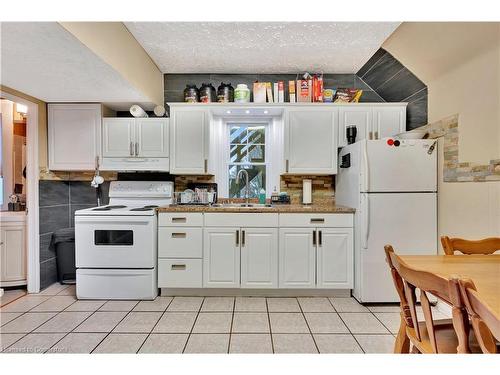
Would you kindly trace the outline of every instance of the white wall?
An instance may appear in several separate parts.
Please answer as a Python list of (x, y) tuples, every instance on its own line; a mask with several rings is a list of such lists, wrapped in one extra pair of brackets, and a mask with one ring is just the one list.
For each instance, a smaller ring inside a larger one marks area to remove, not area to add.
[(12, 160), (13, 152), (13, 105), (14, 103), (8, 100), (0, 100), (1, 104), (2, 134), (2, 164), (3, 186), (3, 199), (2, 210), (7, 210), (8, 208), (9, 197), (13, 192), (13, 158)]

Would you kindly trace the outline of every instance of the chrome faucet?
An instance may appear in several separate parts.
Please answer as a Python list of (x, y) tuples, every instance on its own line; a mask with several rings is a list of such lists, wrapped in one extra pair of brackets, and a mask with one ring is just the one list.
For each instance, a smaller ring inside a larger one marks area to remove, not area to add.
[(246, 169), (240, 169), (237, 174), (236, 178), (236, 182), (239, 186), (240, 180), (240, 176), (243, 172), (244, 173), (246, 178), (245, 197), (245, 204), (248, 205), (249, 203), (249, 177), (248, 173)]

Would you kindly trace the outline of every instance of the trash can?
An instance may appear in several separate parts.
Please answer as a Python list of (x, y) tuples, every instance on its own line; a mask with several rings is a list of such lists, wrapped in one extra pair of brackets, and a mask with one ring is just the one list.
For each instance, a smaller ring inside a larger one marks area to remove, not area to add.
[(58, 230), (52, 234), (52, 244), (55, 248), (58, 277), (58, 281), (63, 284), (76, 284), (75, 248), (75, 237), (74, 228), (67, 228), (65, 229)]

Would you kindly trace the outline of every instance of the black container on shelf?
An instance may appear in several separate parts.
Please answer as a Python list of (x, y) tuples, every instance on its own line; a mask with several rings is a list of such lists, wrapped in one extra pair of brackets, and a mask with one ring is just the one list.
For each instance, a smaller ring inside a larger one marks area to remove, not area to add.
[(217, 102), (216, 94), (216, 91), (213, 85), (209, 83), (210, 84), (203, 83), (199, 90), (200, 102), (207, 103)]
[(185, 89), (184, 90), (184, 102), (193, 103), (199, 102), (200, 100), (199, 91), (196, 86), (197, 85), (193, 85), (187, 84)]
[(217, 100), (219, 103), (223, 103), (234, 102), (234, 89), (231, 84), (232, 83), (226, 84), (222, 82), (221, 83), (217, 90)]

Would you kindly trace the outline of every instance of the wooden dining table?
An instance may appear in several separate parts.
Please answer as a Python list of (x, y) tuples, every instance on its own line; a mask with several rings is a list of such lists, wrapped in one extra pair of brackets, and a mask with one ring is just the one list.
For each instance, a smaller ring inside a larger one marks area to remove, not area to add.
[[(409, 267), (420, 270), (430, 272), (448, 279), (456, 277), (472, 279), (481, 298), (488, 305), (500, 323), (500, 254), (492, 254), (490, 255), (436, 255), (432, 256), (406, 255), (400, 255), (401, 260), (406, 263)], [(400, 330), (397, 338), (397, 342), (407, 341), (406, 337), (401, 337), (406, 334)], [(459, 352), (465, 347), (459, 344)], [(451, 305), (453, 301), (444, 301)]]

